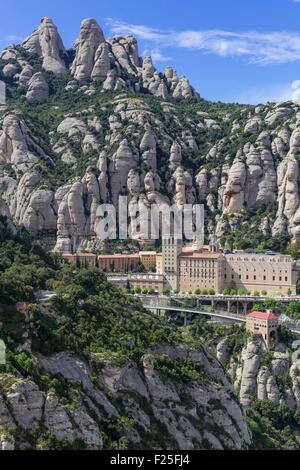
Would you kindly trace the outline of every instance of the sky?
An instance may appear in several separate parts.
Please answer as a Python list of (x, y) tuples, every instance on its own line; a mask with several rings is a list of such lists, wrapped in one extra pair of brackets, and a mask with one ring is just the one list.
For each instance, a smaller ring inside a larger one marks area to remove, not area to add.
[(254, 104), (270, 101), (281, 101), (300, 98), (300, 0), (120, 0), (25, 0), (11, 0), (7, 2), (2, 0), (0, 7), (0, 50), (8, 43), (18, 43), (38, 27), (41, 17), (50, 16), (57, 26), (66, 47), (70, 47), (79, 33), (80, 21), (85, 18), (95, 18), (107, 36), (132, 34), (138, 39), (140, 55), (152, 55), (156, 67), (162, 72), (168, 64), (176, 69), (179, 75), (186, 75), (203, 98), (214, 101), (249, 103)]

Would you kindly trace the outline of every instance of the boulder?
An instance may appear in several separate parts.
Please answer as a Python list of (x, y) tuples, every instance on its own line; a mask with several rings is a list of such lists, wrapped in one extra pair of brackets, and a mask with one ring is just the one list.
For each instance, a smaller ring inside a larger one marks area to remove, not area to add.
[(28, 90), (26, 96), (27, 100), (30, 102), (39, 102), (46, 101), (49, 97), (49, 87), (43, 73), (39, 72), (35, 74), (34, 74), (28, 83)]

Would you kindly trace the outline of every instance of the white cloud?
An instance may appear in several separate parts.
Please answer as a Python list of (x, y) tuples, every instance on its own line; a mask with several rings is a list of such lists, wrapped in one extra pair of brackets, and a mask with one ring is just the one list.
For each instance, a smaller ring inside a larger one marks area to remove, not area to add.
[(12, 35), (8, 35), (3, 38), (0, 39), (0, 41), (1, 43), (6, 45), (7, 44), (18, 44), (23, 41), (23, 37), (22, 37), (18, 35), (10, 34)]
[(151, 56), (153, 60), (153, 61), (160, 62), (168, 62), (173, 60), (172, 57), (168, 56), (163, 54), (161, 50), (156, 48), (157, 49), (153, 49), (149, 50), (147, 49), (143, 51), (143, 56)]
[(263, 33), (255, 31), (237, 32), (233, 32), (221, 30), (189, 30), (185, 31), (163, 30), (143, 25), (136, 25), (119, 21), (108, 19), (107, 22), (112, 34), (125, 35), (132, 35), (149, 43), (152, 43), (155, 50), (159, 50), (163, 56), (162, 49), (169, 47), (194, 50), (198, 50), (205, 54), (214, 54), (221, 57), (238, 56), (243, 56), (247, 58), (249, 62), (263, 65), (272, 64), (281, 64), (300, 60), (300, 35), (296, 33), (282, 31), (278, 32)]
[(291, 82), (262, 87), (258, 87), (250, 88), (241, 93), (234, 97), (232, 101), (241, 103), (246, 104), (257, 104), (269, 102), (284, 102), (292, 100), (299, 100), (300, 96), (300, 81)]

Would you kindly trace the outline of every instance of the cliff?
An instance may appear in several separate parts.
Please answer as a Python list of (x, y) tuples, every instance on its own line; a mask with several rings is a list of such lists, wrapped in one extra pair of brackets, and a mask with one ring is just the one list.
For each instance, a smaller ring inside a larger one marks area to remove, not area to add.
[(300, 135), (299, 102), (269, 103), (255, 107), (235, 104), (216, 104), (200, 99), (185, 77), (178, 78), (176, 72), (168, 66), (163, 74), (156, 70), (150, 58), (140, 59), (136, 40), (132, 37), (105, 39), (101, 29), (95, 20), (83, 20), (78, 38), (72, 49), (66, 50), (55, 26), (49, 18), (44, 18), (36, 31), (19, 46), (8, 46), (0, 55), (0, 77), (7, 85), (8, 104), (0, 108), (0, 193), (14, 221), (28, 228), (51, 234), (58, 251), (84, 248), (92, 249), (101, 247), (95, 233), (97, 208), (101, 203), (110, 202), (117, 206), (118, 196), (127, 194), (131, 203), (139, 201), (147, 207), (166, 202), (179, 204), (199, 202), (205, 205), (208, 233), (216, 232), (223, 244), (226, 239), (241, 248), (261, 246), (273, 249), (284, 249), (289, 241), (299, 243), (299, 181), (298, 168)]

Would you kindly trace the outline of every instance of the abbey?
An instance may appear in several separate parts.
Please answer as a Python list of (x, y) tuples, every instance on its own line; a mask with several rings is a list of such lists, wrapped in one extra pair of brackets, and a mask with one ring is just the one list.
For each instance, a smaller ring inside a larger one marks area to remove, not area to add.
[(298, 270), (297, 265), (289, 255), (277, 254), (272, 252), (256, 253), (251, 253), (240, 251), (233, 252), (220, 249), (217, 241), (213, 238), (208, 246), (199, 247), (194, 245), (184, 247), (181, 240), (173, 237), (163, 239), (161, 253), (150, 251), (122, 254), (106, 254), (97, 256), (89, 253), (63, 254), (64, 258), (69, 261), (76, 261), (96, 267), (107, 273), (120, 274), (112, 279), (120, 285), (124, 287), (129, 284), (131, 288), (151, 289), (162, 294), (164, 289), (185, 293), (203, 289), (216, 293), (222, 293), (224, 289), (236, 288), (251, 292), (264, 290), (268, 293), (280, 295), (295, 295), (298, 276)]

